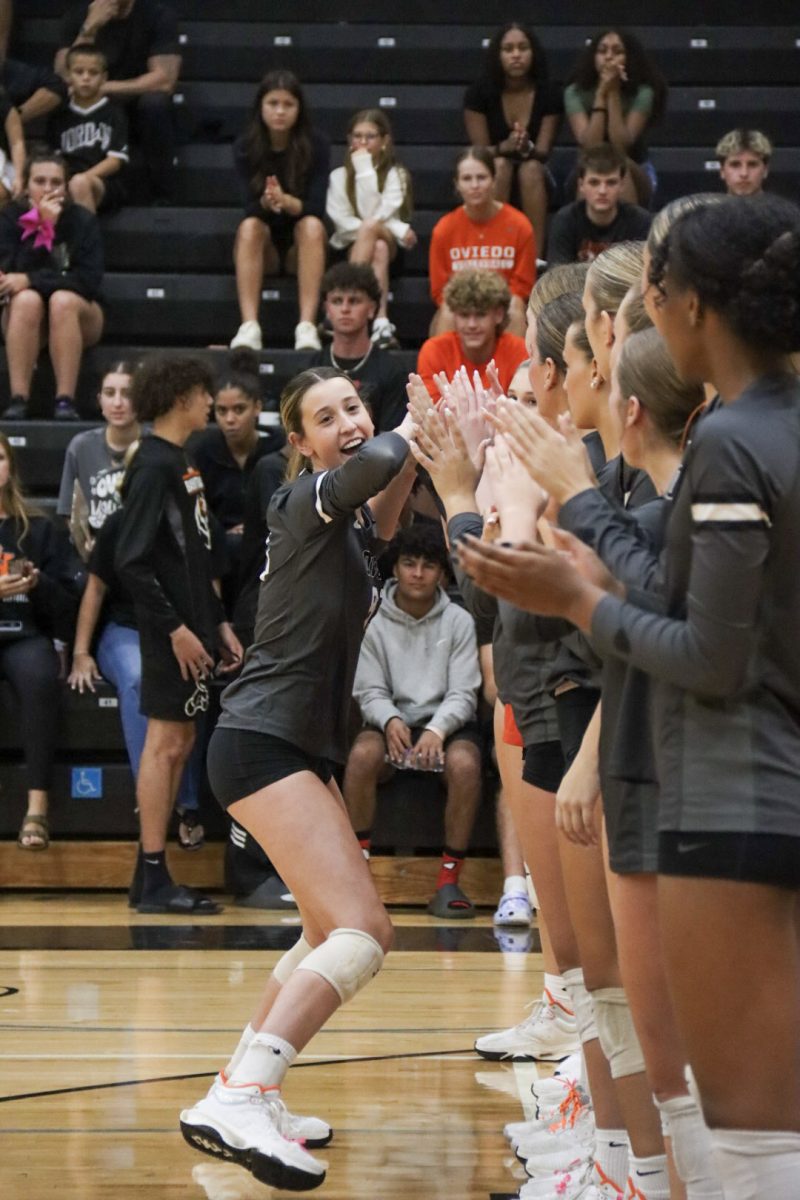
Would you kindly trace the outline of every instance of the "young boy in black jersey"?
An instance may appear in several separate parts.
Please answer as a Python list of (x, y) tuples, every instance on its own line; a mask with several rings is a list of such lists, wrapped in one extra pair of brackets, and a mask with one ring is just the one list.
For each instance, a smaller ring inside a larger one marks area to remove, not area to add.
[(211, 899), (173, 883), (165, 861), (166, 831), (183, 769), (195, 739), (195, 718), (209, 707), (207, 679), (219, 650), (226, 671), (240, 664), (242, 648), (226, 619), (212, 582), (210, 527), (202, 480), (182, 449), (191, 432), (205, 428), (212, 402), (212, 376), (204, 364), (192, 359), (166, 358), (147, 361), (135, 374), (131, 399), (140, 422), (152, 422), (152, 434), (144, 438), (128, 469), (122, 488), (123, 506), (115, 561), (122, 583), (133, 597), (142, 655), (141, 711), (149, 719), (136, 790), (141, 830), (140, 858), (130, 893), (130, 903), (143, 912), (197, 913), (219, 911)]
[(112, 211), (121, 207), (126, 198), (124, 176), (129, 159), (127, 118), (122, 108), (103, 94), (103, 87), (107, 80), (107, 63), (103, 53), (90, 44), (78, 44), (70, 49), (67, 55), (67, 75), (71, 97), (49, 120), (47, 128), (49, 144), (60, 149), (70, 167), (69, 191), (73, 199), (92, 211)]

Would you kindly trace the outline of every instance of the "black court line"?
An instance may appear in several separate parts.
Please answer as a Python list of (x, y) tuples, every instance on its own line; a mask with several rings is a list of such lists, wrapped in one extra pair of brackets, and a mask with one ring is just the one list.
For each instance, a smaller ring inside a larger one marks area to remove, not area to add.
[(19, 993), (19, 989), (11, 986), (0, 986), (0, 999), (6, 998), (15, 995)]
[[(300, 925), (200, 925), (188, 923), (179, 925), (59, 926), (10, 926), (0, 929), (0, 951), (76, 951), (275, 950), (284, 951), (292, 947), (300, 935)], [(523, 953), (541, 950), (538, 930), (523, 927), (518, 930), (505, 927), (477, 926), (462, 922), (457, 925), (400, 926), (395, 929), (394, 952), (498, 953), (503, 952)]]
[[(45, 1090), (0, 1097), (0, 1105), (15, 1101), (91, 1092), (164, 1082), (182, 1081), (212, 1077), (216, 1072), (203, 1072), (136, 1079), (73, 1087)], [(403, 1054), (378, 1055), (332, 1060), (327, 1059), (293, 1064), (293, 1070), (323, 1066), (327, 1067), (378, 1062), (397, 1061), (468, 1054), (473, 1052), (473, 1046), (465, 1049), (447, 1050), (436, 1050)]]

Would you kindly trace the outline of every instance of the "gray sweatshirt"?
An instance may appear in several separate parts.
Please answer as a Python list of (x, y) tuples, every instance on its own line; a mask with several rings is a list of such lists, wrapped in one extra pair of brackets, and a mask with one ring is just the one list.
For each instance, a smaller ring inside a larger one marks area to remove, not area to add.
[(476, 692), (481, 684), (476, 634), (473, 619), (464, 609), (453, 603), (441, 588), (429, 613), (420, 619), (414, 618), (399, 608), (395, 601), (397, 581), (391, 578), (384, 586), (381, 606), (365, 634), (358, 663), (353, 692), (366, 723), (383, 730), (391, 717), (399, 717), (410, 727), (426, 726), (447, 738), (476, 716)]

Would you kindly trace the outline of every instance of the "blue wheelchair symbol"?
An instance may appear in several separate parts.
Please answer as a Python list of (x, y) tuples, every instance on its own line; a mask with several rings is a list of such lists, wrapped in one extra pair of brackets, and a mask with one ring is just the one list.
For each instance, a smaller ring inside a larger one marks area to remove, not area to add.
[(74, 767), (71, 771), (71, 799), (100, 799), (103, 795), (103, 769), (98, 767)]

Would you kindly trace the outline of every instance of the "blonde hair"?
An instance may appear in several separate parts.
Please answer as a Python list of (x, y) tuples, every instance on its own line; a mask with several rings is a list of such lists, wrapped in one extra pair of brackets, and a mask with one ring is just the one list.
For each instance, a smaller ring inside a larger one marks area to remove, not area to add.
[(511, 295), (505, 279), (496, 272), (489, 270), (469, 270), (455, 273), (450, 279), (444, 289), (443, 298), (448, 307), (457, 314), (472, 312), (484, 314), (494, 307), (502, 306), (507, 317), (511, 301)]
[(686, 214), (722, 201), (725, 197), (723, 193), (697, 193), (677, 198), (668, 204), (653, 216), (646, 244), (648, 252), (651, 257), (660, 249), (675, 222)]
[(629, 334), (633, 334), (645, 331), (653, 327), (653, 323), (644, 305), (644, 296), (640, 278), (635, 283), (630, 287), (618, 309), (618, 313), (624, 309), (625, 319)]
[(644, 242), (626, 241), (613, 244), (605, 250), (590, 264), (586, 279), (586, 286), (598, 310), (614, 315), (617, 311), (627, 291), (641, 277), (643, 265)]
[(528, 304), (528, 315), (537, 320), (545, 306), (566, 293), (575, 293), (582, 294), (588, 271), (588, 263), (570, 263), (557, 265), (548, 269), (537, 281), (531, 293)]
[[(302, 403), (309, 390), (318, 384), (335, 378), (351, 379), (346, 373), (333, 367), (308, 368), (291, 379), (281, 393), (280, 404), (280, 415), (282, 424), (287, 436), (292, 433), (302, 436), (304, 432), (302, 416)], [(285, 477), (288, 482), (295, 480), (303, 470), (313, 470), (311, 461), (300, 453), (296, 447), (292, 446)]]
[(717, 144), (715, 155), (721, 166), (728, 157), (749, 151), (768, 163), (773, 153), (773, 147), (769, 138), (759, 130), (743, 128), (737, 128), (725, 134)]
[(705, 401), (703, 384), (697, 383), (686, 383), (679, 377), (662, 337), (652, 328), (631, 335), (623, 344), (617, 369), (617, 382), (624, 401), (634, 395), (648, 415), (658, 436), (676, 446), (680, 445), (685, 427), (695, 412)]

